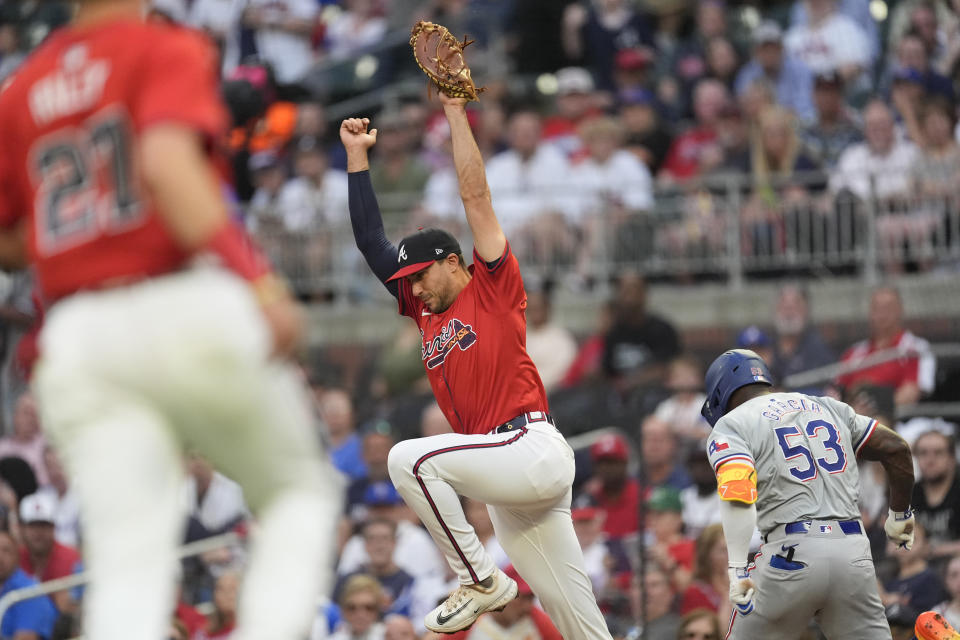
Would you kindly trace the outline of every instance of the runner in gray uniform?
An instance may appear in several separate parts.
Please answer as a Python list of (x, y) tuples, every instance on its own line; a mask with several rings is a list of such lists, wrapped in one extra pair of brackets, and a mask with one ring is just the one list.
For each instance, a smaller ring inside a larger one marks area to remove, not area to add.
[[(707, 442), (707, 452), (718, 478), (722, 520), (728, 550), (731, 600), (734, 608), (726, 638), (741, 640), (793, 639), (801, 636), (814, 616), (829, 640), (875, 640), (892, 638), (878, 593), (871, 553), (858, 508), (859, 476), (856, 458), (879, 461), (886, 471), (890, 486), (890, 512), (884, 528), (889, 538), (907, 549), (912, 545), (914, 521), (909, 502), (913, 484), (912, 458), (908, 444), (893, 431), (836, 400), (785, 392), (771, 392), (772, 380), (766, 364), (752, 350), (727, 351), (713, 362), (706, 375), (707, 398), (701, 413), (714, 428)], [(762, 532), (764, 543), (753, 564), (747, 565), (749, 541), (755, 526)]]

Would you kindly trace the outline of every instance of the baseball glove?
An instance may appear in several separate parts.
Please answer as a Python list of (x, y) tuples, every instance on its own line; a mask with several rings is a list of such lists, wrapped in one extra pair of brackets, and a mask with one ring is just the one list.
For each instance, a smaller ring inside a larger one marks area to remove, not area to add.
[(465, 37), (461, 42), (451, 34), (449, 30), (442, 26), (431, 22), (419, 21), (414, 25), (409, 42), (414, 52), (414, 56), (418, 65), (439, 90), (451, 97), (465, 98), (473, 101), (478, 100), (478, 96), (484, 89), (475, 85), (463, 55), (463, 49), (473, 42)]

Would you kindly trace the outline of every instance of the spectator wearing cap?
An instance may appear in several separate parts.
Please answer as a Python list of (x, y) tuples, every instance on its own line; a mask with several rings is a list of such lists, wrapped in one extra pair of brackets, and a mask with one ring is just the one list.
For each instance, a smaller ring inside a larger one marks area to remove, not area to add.
[(651, 174), (656, 174), (663, 164), (672, 142), (672, 137), (668, 129), (661, 120), (657, 108), (655, 97), (651, 91), (643, 88), (623, 89), (619, 95), (619, 119), (625, 135), (623, 147), (634, 154), (647, 167)]
[[(444, 576), (445, 564), (432, 540), (426, 531), (409, 520), (407, 516), (408, 511), (396, 490), (390, 482), (385, 481), (371, 484), (365, 492), (364, 499), (369, 519), (386, 519), (396, 524), (396, 547), (393, 558), (397, 566), (416, 578), (426, 578)], [(357, 534), (351, 537), (344, 546), (340, 556), (337, 572), (342, 575), (352, 573), (370, 561), (362, 535)]]
[(571, 517), (573, 521), (574, 529), (583, 554), (586, 572), (590, 578), (594, 594), (599, 596), (604, 592), (610, 577), (610, 567), (612, 563), (606, 541), (604, 529), (605, 512), (592, 504), (593, 500), (578, 500), (582, 505), (575, 504), (571, 510)]
[(631, 47), (618, 51), (615, 59), (614, 74), (614, 80), (618, 95), (622, 95), (626, 91), (630, 91), (648, 88), (651, 83), (651, 73), (653, 69), (654, 55), (652, 51), (645, 47)]
[(735, 82), (735, 91), (738, 96), (742, 95), (751, 84), (760, 79), (767, 81), (775, 90), (778, 104), (791, 110), (804, 122), (811, 120), (816, 116), (812, 98), (813, 88), (813, 78), (808, 68), (785, 54), (783, 43), (783, 32), (777, 23), (771, 20), (766, 20), (759, 24), (751, 33), (752, 55), (749, 61), (740, 69)]
[(589, 72), (581, 67), (565, 67), (556, 72), (557, 90), (555, 104), (555, 112), (544, 120), (542, 131), (543, 140), (555, 145), (570, 159), (579, 159), (582, 155), (582, 148), (578, 133), (579, 126), (585, 121), (602, 114), (597, 97), (594, 92), (594, 81)]
[[(836, 359), (835, 354), (826, 344), (821, 335), (811, 321), (808, 293), (805, 288), (795, 284), (787, 284), (781, 287), (774, 309), (773, 318), (775, 332), (772, 357), (766, 361), (776, 382), (782, 384), (789, 376), (833, 363)], [(817, 396), (823, 395), (824, 389), (821, 384), (794, 390), (807, 394)]]
[(286, 181), (286, 170), (278, 154), (270, 149), (253, 153), (249, 157), (247, 168), (250, 174), (253, 193), (247, 208), (247, 226), (252, 232), (257, 234), (269, 254), (272, 247), (269, 242), (263, 242), (283, 231), (284, 225), (278, 205), (279, 194)]
[(480, 616), (470, 629), (446, 636), (450, 640), (564, 640), (548, 617), (535, 603), (535, 595), (527, 582), (510, 566), (503, 571), (518, 584), (518, 596), (501, 611), (492, 611)]
[(835, 0), (805, 0), (808, 19), (804, 24), (796, 24), (789, 29), (784, 39), (785, 47), (788, 54), (802, 63), (815, 74), (836, 70), (847, 82), (856, 78), (870, 65), (873, 58), (869, 40), (861, 27), (847, 16), (838, 11)]
[(586, 483), (584, 489), (586, 494), (590, 496), (599, 510), (603, 513), (603, 530), (609, 539), (618, 539), (637, 534), (640, 530), (637, 505), (640, 498), (640, 486), (635, 478), (630, 477), (627, 470), (628, 466), (629, 450), (626, 440), (618, 434), (605, 434), (591, 445), (590, 453), (593, 475)]
[(646, 503), (646, 528), (649, 534), (647, 541), (650, 556), (672, 577), (671, 581), (675, 590), (682, 591), (689, 585), (691, 579), (695, 547), (694, 540), (684, 535), (684, 523), (682, 517), (683, 508), (680, 491), (671, 487), (664, 486), (653, 489)]
[(593, 75), (599, 88), (606, 91), (614, 91), (613, 71), (618, 50), (640, 46), (653, 46), (652, 31), (646, 19), (626, 0), (606, 0), (605, 2), (586, 5), (574, 3), (568, 5), (564, 13), (562, 34), (564, 49), (569, 59), (583, 62)]
[[(56, 499), (48, 493), (35, 493), (22, 499), (20, 503), (20, 519), (23, 544), (20, 549), (20, 567), (25, 573), (41, 582), (52, 580), (70, 575), (79, 570), (80, 554), (73, 548), (56, 542), (54, 535), (57, 506)], [(69, 591), (61, 591), (50, 596), (61, 612), (71, 612), (75, 605)]]
[[(50, 640), (58, 614), (57, 609), (47, 595), (15, 603), (7, 610), (0, 622), (0, 637), (16, 640)], [(18, 566), (17, 544), (12, 534), (6, 530), (0, 530), (0, 598), (12, 591), (37, 585), (37, 581)]]
[(333, 591), (333, 600), (338, 601), (347, 582), (355, 575), (364, 574), (373, 577), (380, 583), (385, 601), (383, 606), (386, 613), (396, 613), (407, 616), (411, 615), (414, 590), (414, 577), (396, 565), (393, 558), (396, 551), (397, 525), (392, 520), (371, 518), (362, 525), (360, 533), (362, 537), (368, 561), (352, 573), (339, 575)]
[(816, 114), (815, 119), (802, 128), (800, 137), (803, 149), (813, 162), (826, 169), (831, 169), (837, 166), (841, 154), (848, 148), (862, 140), (863, 136), (858, 123), (845, 105), (843, 92), (844, 82), (840, 74), (834, 71), (826, 71), (816, 75), (814, 81), (813, 99)]
[(736, 342), (737, 348), (753, 350), (758, 355), (767, 363), (771, 362), (773, 353), (773, 343), (769, 335), (757, 325), (750, 325), (744, 329), (737, 335)]

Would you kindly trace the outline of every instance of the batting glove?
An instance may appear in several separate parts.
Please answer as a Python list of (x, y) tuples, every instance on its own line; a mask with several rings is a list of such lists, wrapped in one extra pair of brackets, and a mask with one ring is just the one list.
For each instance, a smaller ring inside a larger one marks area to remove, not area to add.
[(728, 573), (730, 585), (729, 590), (730, 599), (738, 612), (744, 616), (750, 614), (754, 609), (754, 604), (753, 600), (755, 593), (755, 585), (751, 579), (747, 570), (746, 566), (740, 567), (728, 566)]
[(899, 546), (908, 550), (912, 548), (914, 540), (915, 521), (912, 510), (909, 506), (904, 512), (898, 512), (890, 509), (889, 513), (884, 525), (884, 529), (888, 538)]

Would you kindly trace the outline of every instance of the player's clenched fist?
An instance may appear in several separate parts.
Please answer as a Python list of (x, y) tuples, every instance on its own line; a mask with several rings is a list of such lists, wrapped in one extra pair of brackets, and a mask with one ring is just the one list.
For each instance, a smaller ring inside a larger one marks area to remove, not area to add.
[(742, 615), (749, 615), (754, 609), (754, 604), (753, 600), (755, 593), (755, 584), (750, 578), (746, 567), (737, 567), (729, 566), (728, 571), (729, 581), (730, 585), (729, 590), (730, 599), (738, 612)]
[(355, 150), (365, 150), (376, 144), (377, 133), (377, 129), (367, 130), (370, 122), (368, 118), (348, 118), (343, 121), (340, 128), (340, 134), (341, 140), (348, 152)]
[(890, 509), (884, 527), (887, 537), (896, 544), (909, 550), (912, 548), (914, 540), (915, 522), (912, 510), (908, 507), (904, 512), (898, 512)]

